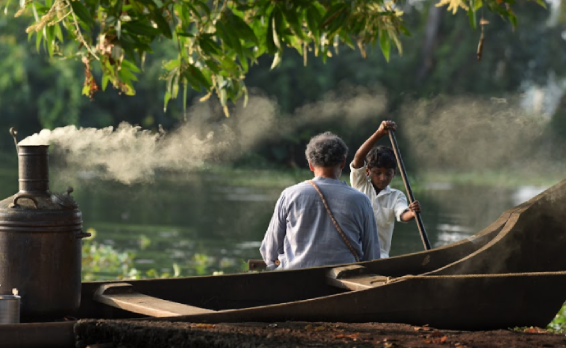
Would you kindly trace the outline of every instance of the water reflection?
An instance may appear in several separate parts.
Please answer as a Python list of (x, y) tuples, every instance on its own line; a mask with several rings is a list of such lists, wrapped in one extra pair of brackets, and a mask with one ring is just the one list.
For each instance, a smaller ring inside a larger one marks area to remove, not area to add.
[(513, 193), (512, 198), (514, 205), (517, 205), (522, 203), (543, 192), (545, 188), (543, 188), (535, 186), (523, 186), (516, 189)]

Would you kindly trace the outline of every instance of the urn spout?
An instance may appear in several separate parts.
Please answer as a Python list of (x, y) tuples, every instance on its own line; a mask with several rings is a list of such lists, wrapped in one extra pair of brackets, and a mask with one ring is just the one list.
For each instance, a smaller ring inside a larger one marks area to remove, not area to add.
[(18, 145), (19, 171), (19, 187), (20, 193), (26, 193), (36, 195), (49, 195), (49, 178), (48, 155), (48, 151), (49, 145)]

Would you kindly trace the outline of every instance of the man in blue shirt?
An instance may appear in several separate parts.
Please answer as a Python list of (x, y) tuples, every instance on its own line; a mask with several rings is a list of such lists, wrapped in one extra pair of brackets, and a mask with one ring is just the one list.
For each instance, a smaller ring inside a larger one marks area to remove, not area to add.
[[(268, 269), (287, 269), (302, 268), (349, 263), (380, 258), (380, 248), (377, 236), (376, 224), (368, 197), (339, 180), (346, 161), (348, 148), (341, 138), (329, 132), (314, 136), (307, 146), (305, 154), (314, 177), (311, 183), (305, 182), (289, 187), (283, 191), (275, 206), (275, 210), (261, 246), (260, 251)], [(322, 194), (326, 203), (326, 207), (320, 194)]]

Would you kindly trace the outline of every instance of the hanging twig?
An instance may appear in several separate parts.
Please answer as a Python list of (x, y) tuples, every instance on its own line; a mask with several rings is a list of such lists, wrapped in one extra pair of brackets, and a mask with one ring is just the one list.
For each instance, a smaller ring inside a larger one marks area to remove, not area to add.
[(484, 26), (488, 24), (490, 22), (482, 17), (480, 21), (481, 33), (479, 42), (477, 50), (477, 59), (478, 61), (481, 60), (483, 51), (483, 45), (485, 36), (484, 33)]

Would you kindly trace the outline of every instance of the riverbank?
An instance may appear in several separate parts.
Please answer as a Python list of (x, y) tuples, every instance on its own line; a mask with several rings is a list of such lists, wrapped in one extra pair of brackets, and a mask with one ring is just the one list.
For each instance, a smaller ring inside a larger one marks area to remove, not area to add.
[[(462, 171), (449, 170), (443, 171), (422, 171), (416, 170), (408, 171), (409, 180), (414, 190), (426, 189), (429, 184), (437, 184), (467, 185), (506, 188), (514, 188), (525, 186), (549, 187), (566, 178), (564, 171), (548, 168), (543, 171), (523, 170), (502, 170), (496, 171), (492, 170)], [(306, 169), (269, 169), (247, 168), (235, 168), (228, 166), (207, 166), (199, 169), (199, 172), (210, 174), (218, 181), (228, 185), (265, 188), (283, 188), (311, 178), (313, 173)], [(391, 186), (404, 191), (401, 175), (396, 175)], [(341, 180), (349, 182), (349, 170), (345, 168)]]
[(186, 323), (90, 320), (80, 322), (74, 327), (78, 338), (77, 346), (82, 348), (91, 347), (151, 348), (170, 347), (258, 347), (281, 348), (286, 347), (387, 348), (444, 348), (448, 347), (459, 348), (504, 348), (566, 347), (566, 336), (562, 334), (555, 334), (539, 328), (529, 328), (521, 330), (469, 331), (441, 330), (425, 326), (417, 326), (389, 323), (336, 323), (318, 322), (314, 323), (300, 322), (215, 324), (198, 324)]

